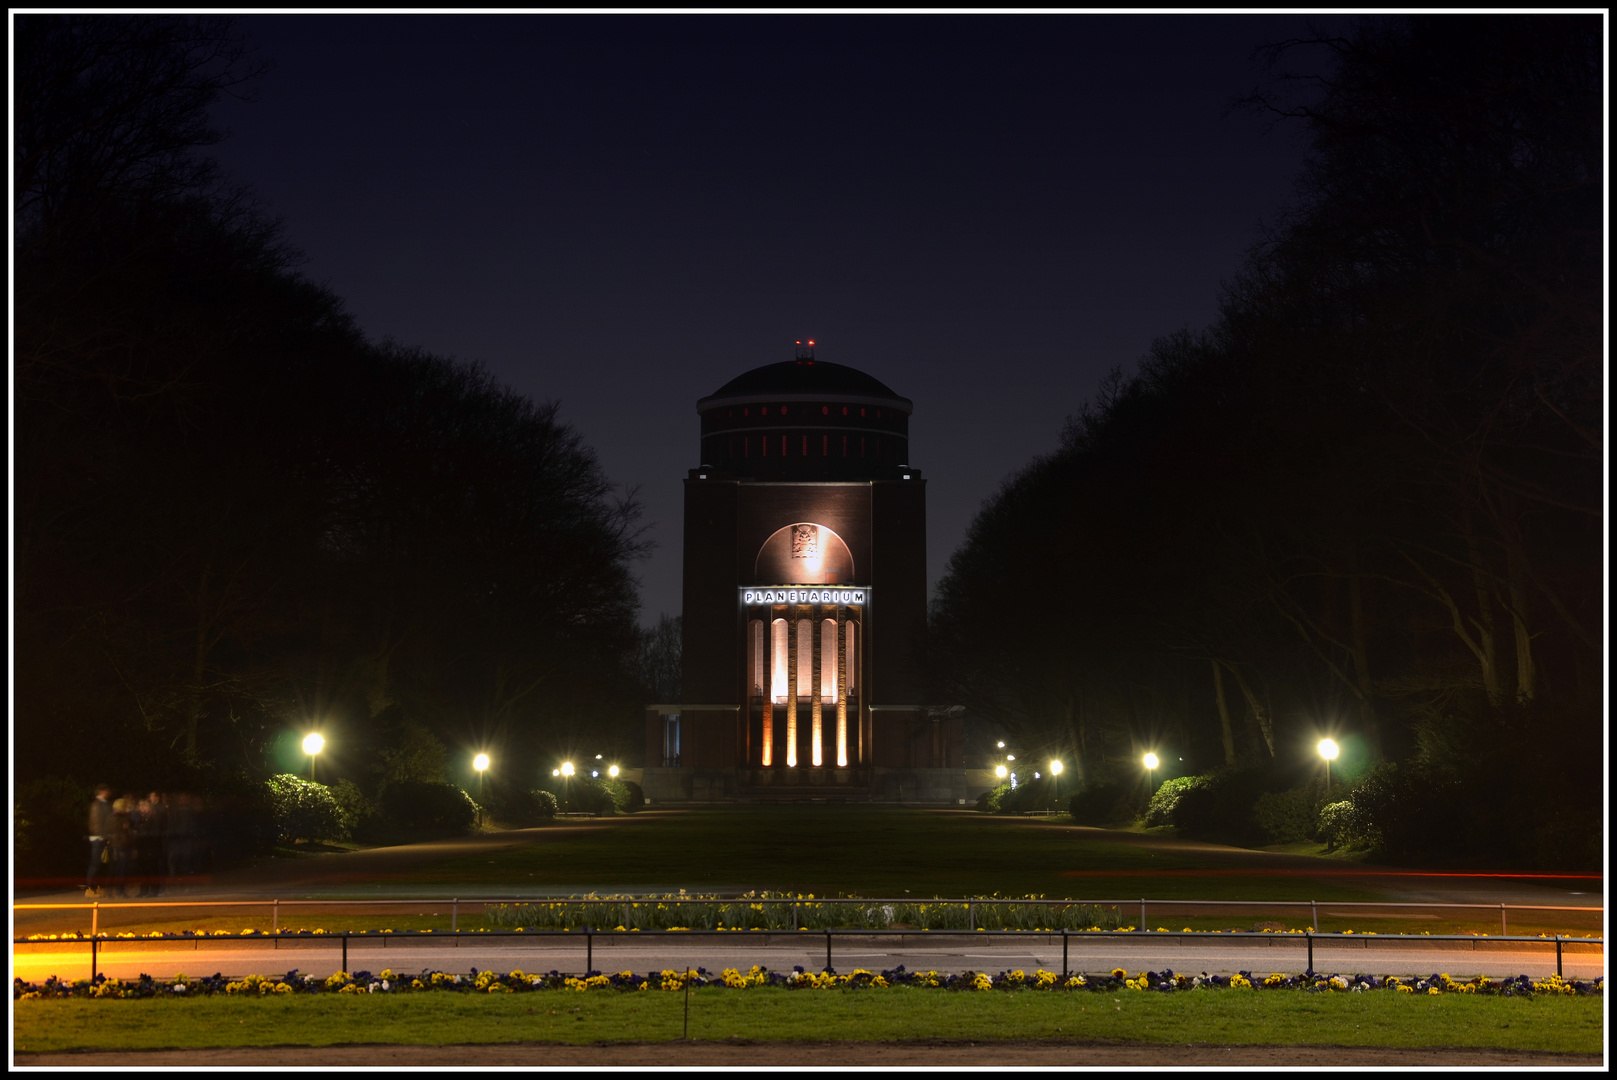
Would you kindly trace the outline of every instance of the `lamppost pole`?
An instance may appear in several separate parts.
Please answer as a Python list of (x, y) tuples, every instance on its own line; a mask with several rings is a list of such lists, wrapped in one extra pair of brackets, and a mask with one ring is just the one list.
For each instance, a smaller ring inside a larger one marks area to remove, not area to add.
[(1317, 749), (1325, 761), (1326, 775), (1326, 793), (1328, 798), (1330, 791), (1330, 770), (1331, 762), (1339, 755), (1339, 747), (1332, 739), (1326, 738), (1319, 743)]
[(310, 781), (315, 782), (315, 759), (323, 748), (325, 741), (319, 733), (310, 733), (302, 740), (302, 748), (310, 759)]

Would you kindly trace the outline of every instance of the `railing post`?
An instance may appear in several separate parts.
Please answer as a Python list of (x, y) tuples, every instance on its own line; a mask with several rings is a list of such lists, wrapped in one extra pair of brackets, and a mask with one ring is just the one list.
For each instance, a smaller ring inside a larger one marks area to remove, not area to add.
[(98, 917), (99, 901), (92, 902), (92, 920), (91, 935), (93, 939), (98, 935)]
[(1313, 952), (1313, 933), (1308, 931), (1305, 935), (1307, 939), (1307, 970), (1312, 974), (1314, 970), (1313, 965), (1314, 961)]
[(458, 933), (458, 898), (453, 898), (452, 903), (451, 933)]
[(348, 960), (347, 956), (348, 950), (348, 931), (342, 932), (342, 954), (341, 971), (345, 973), (348, 971)]
[(593, 935), (591, 929), (585, 926), (586, 948), (586, 977), (593, 969)]
[(279, 934), (278, 923), (278, 905), (279, 903), (278, 898), (272, 901), (272, 931), (275, 936), (274, 950), (278, 951)]
[(1311, 899), (1310, 903), (1311, 913), (1311, 925), (1315, 931), (1320, 930), (1320, 924), (1318, 918), (1317, 905), (1317, 901)]
[(826, 961), (825, 970), (828, 972), (832, 970), (832, 930), (826, 929)]
[[(91, 942), (91, 953), (92, 965), (91, 978), (92, 982), (96, 978), (97, 972), (98, 946), (98, 938), (92, 935)], [(1559, 944), (1558, 946), (1558, 959), (1559, 957)]]
[(1502, 902), (1500, 905), (1501, 927), (1501, 936), (1508, 936), (1506, 906)]
[(1558, 933), (1555, 938), (1557, 970), (1557, 976), (1563, 976), (1562, 955), (1562, 938)]
[(625, 930), (630, 929), (628, 925), (629, 919), (630, 904), (626, 902), (622, 905), (622, 920), (621, 924)]
[(1068, 952), (1068, 929), (1063, 926), (1062, 931), (1063, 957), (1063, 967), (1062, 976), (1064, 981), (1068, 976), (1069, 969)]
[(1140, 902), (1140, 928), (1142, 932), (1147, 930), (1148, 926), (1146, 912), (1146, 901), (1143, 897)]
[(975, 924), (974, 903), (968, 900), (967, 904), (968, 912), (968, 930), (976, 930)]
[(794, 900), (793, 905), (793, 930), (795, 931), (799, 929), (799, 906), (798, 901)]

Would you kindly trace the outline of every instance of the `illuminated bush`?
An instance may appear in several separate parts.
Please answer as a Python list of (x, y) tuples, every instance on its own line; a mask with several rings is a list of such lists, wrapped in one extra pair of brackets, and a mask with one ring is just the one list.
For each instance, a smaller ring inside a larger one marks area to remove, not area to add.
[(279, 774), (266, 781), (271, 801), (271, 817), (276, 838), (281, 841), (343, 839), (348, 833), (341, 808), (329, 789), (324, 785), (302, 779), (292, 774)]

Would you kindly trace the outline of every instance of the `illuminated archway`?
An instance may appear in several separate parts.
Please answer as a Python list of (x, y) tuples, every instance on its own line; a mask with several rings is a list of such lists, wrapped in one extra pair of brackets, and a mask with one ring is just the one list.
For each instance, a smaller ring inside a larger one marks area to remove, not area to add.
[(832, 529), (814, 522), (797, 522), (777, 530), (761, 546), (755, 561), (755, 581), (765, 584), (846, 584), (854, 581), (854, 564), (847, 544)]

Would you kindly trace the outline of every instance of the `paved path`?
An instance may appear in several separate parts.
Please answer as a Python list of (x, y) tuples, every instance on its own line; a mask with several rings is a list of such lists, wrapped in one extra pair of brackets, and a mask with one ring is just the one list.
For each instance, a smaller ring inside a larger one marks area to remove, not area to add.
[[(417, 972), (427, 969), (458, 973), (480, 970), (581, 973), (587, 970), (646, 972), (701, 967), (716, 972), (731, 966), (743, 971), (755, 963), (784, 972), (798, 965), (815, 972), (827, 967), (826, 935), (806, 930), (799, 935), (775, 934), (641, 938), (471, 938), (427, 943), (418, 938), (350, 940), (347, 953), (348, 970)], [(1306, 941), (1295, 934), (1263, 939), (1218, 939), (1205, 936), (1153, 935), (1147, 939), (1069, 938), (1067, 956), (1069, 970), (1099, 972), (1122, 966), (1133, 973), (1146, 969), (1227, 975), (1238, 971), (1299, 973), (1308, 967)], [(834, 970), (906, 968), (941, 972), (1063, 969), (1063, 953), (1060, 935), (1030, 934), (1007, 937), (938, 934), (901, 939), (885, 936), (832, 939), (830, 958)], [(1429, 943), (1359, 939), (1352, 942), (1315, 942), (1313, 969), (1329, 973), (1432, 974), (1546, 977), (1557, 970), (1554, 946), (1490, 941)], [(301, 940), (279, 943), (208, 942), (197, 944), (114, 942), (99, 949), (98, 970), (121, 979), (138, 976), (282, 974), (293, 968), (322, 977), (343, 968), (341, 942)], [(91, 974), (88, 944), (14, 946), (14, 975), (36, 983), (49, 976), (84, 978)], [(1597, 945), (1564, 945), (1561, 967), (1566, 976), (1587, 979), (1604, 974), (1604, 951)]]

